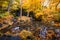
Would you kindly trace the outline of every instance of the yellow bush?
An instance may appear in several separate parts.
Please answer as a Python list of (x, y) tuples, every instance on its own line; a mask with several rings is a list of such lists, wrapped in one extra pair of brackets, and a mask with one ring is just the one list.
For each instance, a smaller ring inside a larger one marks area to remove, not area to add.
[(23, 29), (20, 33), (20, 37), (25, 38), (28, 36), (31, 36), (33, 34), (31, 32), (24, 30)]

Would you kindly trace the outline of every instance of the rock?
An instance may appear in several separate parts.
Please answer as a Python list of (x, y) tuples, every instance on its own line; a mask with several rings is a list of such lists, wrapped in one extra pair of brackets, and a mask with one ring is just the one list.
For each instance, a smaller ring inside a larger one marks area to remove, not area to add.
[(18, 18), (18, 21), (22, 23), (25, 23), (23, 22), (27, 23), (31, 22), (31, 18), (26, 16), (22, 16)]

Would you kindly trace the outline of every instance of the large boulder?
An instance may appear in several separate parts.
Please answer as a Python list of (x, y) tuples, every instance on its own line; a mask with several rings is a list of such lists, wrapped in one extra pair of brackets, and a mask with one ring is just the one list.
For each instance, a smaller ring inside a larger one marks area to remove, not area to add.
[(18, 21), (23, 22), (31, 22), (31, 18), (26, 16), (22, 16), (18, 18)]

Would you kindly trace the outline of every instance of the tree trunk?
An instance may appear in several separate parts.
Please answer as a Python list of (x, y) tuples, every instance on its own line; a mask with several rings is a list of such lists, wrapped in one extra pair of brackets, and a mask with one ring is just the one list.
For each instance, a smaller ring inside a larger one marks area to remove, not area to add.
[(22, 15), (22, 0), (20, 0), (20, 18)]
[(10, 12), (10, 7), (12, 3), (12, 0), (9, 0), (8, 7), (8, 12)]
[(27, 13), (27, 17), (29, 17), (29, 10)]

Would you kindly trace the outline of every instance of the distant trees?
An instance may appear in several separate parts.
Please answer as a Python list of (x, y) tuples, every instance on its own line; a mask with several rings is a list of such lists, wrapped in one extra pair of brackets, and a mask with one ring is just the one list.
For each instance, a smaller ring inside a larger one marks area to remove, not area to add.
[[(11, 15), (13, 13), (14, 15), (17, 16), (17, 13), (19, 16), (22, 16), (24, 14), (24, 15), (27, 15), (29, 17), (29, 16), (33, 17), (38, 20), (42, 19), (42, 21), (47, 22), (47, 19), (48, 21), (52, 21), (53, 19), (54, 21), (56, 20), (57, 21), (60, 20), (60, 16), (59, 15), (60, 14), (60, 0), (10, 0), (8, 1), (8, 0), (2, 0), (0, 1), (0, 9), (1, 10), (0, 13), (3, 13), (8, 11), (8, 12), (11, 11)], [(31, 13), (31, 10), (33, 13)], [(16, 13), (16, 15), (15, 14)], [(49, 18), (49, 17), (51, 17)], [(14, 12), (13, 11), (14, 11)], [(20, 15), (19, 14), (20, 14)], [(30, 14), (31, 14), (31, 15)], [(0, 16), (1, 16), (1, 15)], [(33, 16), (32, 15), (33, 15)], [(50, 19), (51, 18), (51, 19)]]

